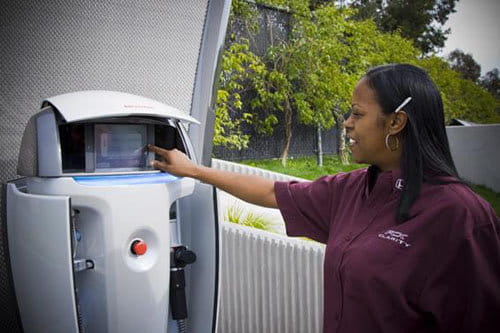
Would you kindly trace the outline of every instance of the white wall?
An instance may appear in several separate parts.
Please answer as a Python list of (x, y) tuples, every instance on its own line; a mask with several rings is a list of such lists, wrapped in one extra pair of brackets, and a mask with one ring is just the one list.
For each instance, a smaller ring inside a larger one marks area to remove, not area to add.
[(500, 192), (500, 124), (495, 124), (491, 125), (465, 126), (450, 126), (446, 128), (450, 144), (451, 153), (460, 176), (473, 183), (487, 186), (497, 192)]

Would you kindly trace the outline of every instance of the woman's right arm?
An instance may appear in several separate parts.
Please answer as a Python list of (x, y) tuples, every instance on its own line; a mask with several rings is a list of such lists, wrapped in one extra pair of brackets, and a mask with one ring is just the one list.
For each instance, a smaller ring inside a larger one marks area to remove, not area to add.
[(154, 167), (177, 176), (194, 178), (206, 183), (210, 184), (241, 199), (250, 203), (271, 208), (278, 208), (274, 188), (274, 181), (252, 175), (247, 175), (224, 171), (194, 164), (189, 160), (185, 154), (176, 149), (170, 150), (163, 149), (155, 146), (148, 146), (149, 150), (154, 152), (162, 157), (163, 161), (155, 161), (151, 164)]

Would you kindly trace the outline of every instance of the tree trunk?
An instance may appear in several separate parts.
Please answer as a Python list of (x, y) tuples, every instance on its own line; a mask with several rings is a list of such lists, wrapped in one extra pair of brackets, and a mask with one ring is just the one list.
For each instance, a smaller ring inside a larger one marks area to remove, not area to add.
[(290, 103), (287, 97), (285, 100), (285, 106), (284, 110), (285, 114), (285, 143), (283, 151), (281, 157), (281, 163), (283, 167), (286, 167), (287, 160), (291, 141), (292, 135), (292, 111)]
[(339, 156), (342, 164), (344, 165), (348, 165), (350, 164), (349, 159), (349, 152), (346, 146), (345, 142), (346, 138), (346, 134), (345, 127), (342, 125), (344, 120), (342, 116), (338, 116), (337, 119), (338, 129), (340, 134), (339, 143)]
[(271, 47), (275, 46), (274, 45), (273, 27), (273, 23), (267, 12), (268, 11), (264, 11), (266, 25), (269, 36), (269, 42)]
[(323, 165), (323, 158), (322, 139), (322, 134), (321, 127), (318, 123), (317, 128), (317, 165), (320, 167), (324, 166)]

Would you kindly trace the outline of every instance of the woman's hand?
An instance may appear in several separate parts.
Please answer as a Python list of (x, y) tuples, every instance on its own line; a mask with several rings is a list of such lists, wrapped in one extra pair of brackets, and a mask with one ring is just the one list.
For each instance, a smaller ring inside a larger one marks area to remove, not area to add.
[(184, 154), (176, 149), (168, 150), (159, 147), (148, 145), (148, 150), (154, 152), (162, 157), (162, 161), (152, 161), (153, 167), (177, 176), (194, 178), (206, 183), (210, 184), (243, 200), (261, 206), (273, 208), (277, 208), (277, 204), (274, 189), (274, 181), (251, 175), (246, 175), (214, 169), (200, 165), (196, 165)]
[(153, 152), (161, 156), (161, 161), (156, 160), (151, 163), (151, 166), (174, 175), (182, 177), (191, 177), (195, 178), (197, 174), (197, 167), (185, 154), (180, 151), (176, 149), (171, 150), (167, 150), (153, 145), (148, 145), (148, 150)]

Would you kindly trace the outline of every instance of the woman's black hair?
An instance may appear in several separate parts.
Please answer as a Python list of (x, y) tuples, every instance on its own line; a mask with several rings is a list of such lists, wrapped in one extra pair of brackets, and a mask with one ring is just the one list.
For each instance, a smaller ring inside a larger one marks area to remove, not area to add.
[(451, 155), (445, 125), (442, 99), (438, 90), (426, 72), (420, 68), (409, 64), (391, 64), (376, 67), (369, 69), (365, 76), (370, 86), (375, 92), (384, 114), (390, 114), (408, 97), (413, 98), (403, 109), (408, 116), (407, 124), (401, 133), (402, 152), (400, 165), (405, 185), (398, 203), (396, 218), (398, 222), (403, 222), (409, 219), (409, 210), (419, 195), (422, 183), (438, 176), (450, 176), (460, 181), (458, 174)]

